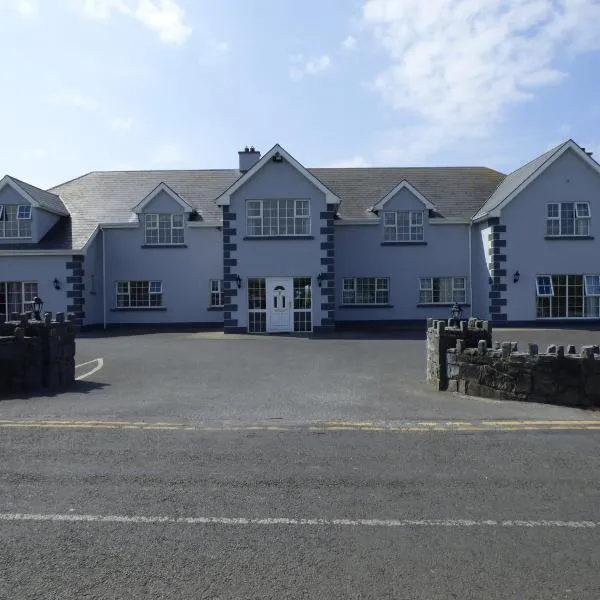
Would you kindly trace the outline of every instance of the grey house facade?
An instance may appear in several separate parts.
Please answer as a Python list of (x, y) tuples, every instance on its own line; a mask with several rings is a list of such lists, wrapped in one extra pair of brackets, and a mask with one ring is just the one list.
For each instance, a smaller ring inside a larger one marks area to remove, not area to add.
[(28, 309), (37, 294), (44, 300), (44, 310), (72, 312), (83, 326), (182, 324), (222, 327), (227, 332), (314, 332), (350, 324), (380, 325), (423, 322), (426, 317), (447, 317), (451, 305), (459, 302), (465, 313), (507, 324), (600, 320), (600, 264), (599, 253), (600, 165), (571, 139), (507, 175), (485, 167), (416, 168), (338, 168), (306, 169), (278, 144), (263, 156), (251, 147), (239, 153), (239, 169), (177, 171), (93, 172), (45, 191), (8, 175), (0, 181), (0, 320)]

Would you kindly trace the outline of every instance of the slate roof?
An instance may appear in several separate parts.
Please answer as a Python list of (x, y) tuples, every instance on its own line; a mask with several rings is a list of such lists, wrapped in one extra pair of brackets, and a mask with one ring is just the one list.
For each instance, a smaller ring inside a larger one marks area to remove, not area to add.
[(51, 211), (59, 213), (63, 215), (68, 215), (68, 211), (58, 195), (41, 189), (20, 180), (12, 176), (8, 176), (11, 180), (33, 198), (39, 205), (41, 207)]
[(496, 208), (509, 196), (523, 184), (548, 160), (555, 154), (561, 151), (562, 148), (571, 141), (562, 143), (506, 176), (495, 191), (478, 211), (473, 218), (478, 219), (483, 217), (488, 214)]
[[(83, 247), (99, 223), (136, 222), (137, 218), (132, 209), (161, 183), (165, 183), (202, 214), (202, 222), (218, 225), (221, 219), (221, 210), (213, 201), (241, 176), (237, 169), (222, 170), (115, 171), (105, 172), (93, 172), (53, 188), (51, 192), (59, 195), (71, 214), (72, 248), (77, 249)], [(369, 209), (396, 186), (405, 179), (436, 205), (440, 217), (452, 220), (469, 220), (504, 179), (504, 175), (491, 169), (480, 167), (430, 167), (426, 168), (317, 168), (308, 170), (342, 200), (339, 210), (341, 219), (378, 219)]]
[(447, 219), (469, 220), (498, 186), (504, 177), (502, 173), (483, 167), (416, 167), (414, 168), (318, 168), (309, 170), (337, 195), (342, 199), (339, 212), (342, 219), (361, 219), (378, 218), (368, 210), (398, 185), (401, 181), (406, 180), (435, 205), (440, 216)]

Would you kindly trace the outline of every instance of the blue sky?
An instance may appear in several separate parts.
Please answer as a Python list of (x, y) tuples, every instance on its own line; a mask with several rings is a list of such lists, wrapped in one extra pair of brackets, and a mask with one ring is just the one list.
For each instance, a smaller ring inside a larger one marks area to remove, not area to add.
[(265, 152), (277, 141), (306, 166), (487, 165), (507, 172), (569, 137), (600, 154), (600, 0), (302, 0), (219, 0), (0, 0), (3, 29), (0, 47), (3, 62), (1, 171), (41, 186), (52, 185), (95, 169), (234, 168), (238, 150), (248, 143)]

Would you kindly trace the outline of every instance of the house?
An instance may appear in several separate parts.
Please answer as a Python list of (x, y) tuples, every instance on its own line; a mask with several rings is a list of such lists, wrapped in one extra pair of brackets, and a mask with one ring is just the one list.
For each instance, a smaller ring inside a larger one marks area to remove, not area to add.
[(8, 175), (0, 181), (0, 320), (29, 309), (36, 294), (44, 300), (44, 310), (72, 312), (82, 325), (189, 324), (223, 327), (226, 332), (324, 331), (340, 324), (422, 322), (427, 317), (446, 317), (455, 301), (469, 314), (507, 324), (526, 324), (550, 321), (600, 319), (599, 217), (593, 217), (600, 204), (600, 164), (570, 139), (508, 175), (483, 167), (411, 168), (306, 168), (278, 144), (264, 155), (250, 147), (239, 153), (239, 168), (221, 170), (92, 172), (45, 191)]

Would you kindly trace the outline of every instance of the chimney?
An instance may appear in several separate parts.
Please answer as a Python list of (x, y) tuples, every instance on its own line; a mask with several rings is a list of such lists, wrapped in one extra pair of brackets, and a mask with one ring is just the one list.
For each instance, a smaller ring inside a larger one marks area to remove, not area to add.
[(246, 146), (243, 151), (238, 152), (239, 158), (239, 168), (240, 172), (245, 173), (250, 169), (260, 160), (261, 156), (260, 152), (255, 149), (253, 145), (250, 148)]

